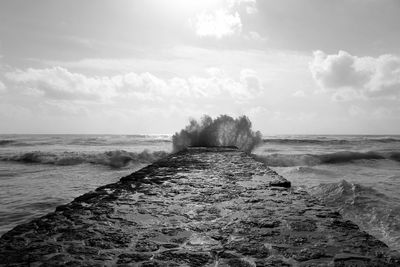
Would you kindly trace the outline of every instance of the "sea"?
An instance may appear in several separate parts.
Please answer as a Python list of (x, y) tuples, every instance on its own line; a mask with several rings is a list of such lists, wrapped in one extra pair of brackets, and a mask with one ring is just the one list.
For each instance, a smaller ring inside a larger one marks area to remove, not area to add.
[[(18, 225), (53, 211), (57, 206), (71, 201), (78, 196), (105, 184), (116, 182), (121, 178), (167, 155), (172, 152), (171, 135), (0, 135), (0, 235)], [(300, 187), (320, 199), (327, 205), (339, 210), (342, 215), (358, 224), (361, 228), (384, 242), (393, 249), (400, 250), (400, 136), (394, 135), (377, 136), (351, 135), (301, 135), (297, 136), (279, 135), (268, 136), (264, 134), (262, 143), (252, 151), (253, 156), (292, 182), (293, 186)]]

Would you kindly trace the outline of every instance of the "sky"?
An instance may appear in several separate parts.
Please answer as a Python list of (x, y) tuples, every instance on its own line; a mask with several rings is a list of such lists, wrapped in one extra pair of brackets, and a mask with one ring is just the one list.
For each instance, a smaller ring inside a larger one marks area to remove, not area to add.
[(119, 134), (155, 134), (174, 133), (186, 125), (189, 118), (199, 118), (204, 114), (215, 116), (226, 114), (233, 116), (247, 115), (253, 123), (253, 128), (266, 135), (281, 134), (400, 134), (400, 0), (339, 0), (331, 1), (309, 0), (137, 0), (1, 0), (0, 5), (0, 133)]

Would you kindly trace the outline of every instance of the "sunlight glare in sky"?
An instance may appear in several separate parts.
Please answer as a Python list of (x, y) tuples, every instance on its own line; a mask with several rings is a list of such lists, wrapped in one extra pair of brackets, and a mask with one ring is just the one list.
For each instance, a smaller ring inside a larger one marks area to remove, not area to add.
[(212, 10), (221, 7), (229, 1), (217, 0), (200, 0), (202, 1), (196, 0), (169, 0), (167, 1), (158, 2), (155, 4), (158, 8), (169, 12), (173, 12), (175, 14), (183, 14), (188, 15), (200, 12), (204, 10)]

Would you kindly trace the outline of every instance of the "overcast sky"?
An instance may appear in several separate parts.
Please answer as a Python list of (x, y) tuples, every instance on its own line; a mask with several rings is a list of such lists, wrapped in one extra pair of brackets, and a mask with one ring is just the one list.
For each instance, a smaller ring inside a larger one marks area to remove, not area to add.
[(250, 117), (255, 128), (266, 134), (400, 134), (400, 1), (380, 0), (278, 0), (82, 0), (1, 0), (0, 5), (0, 133), (108, 133), (123, 134), (146, 133), (172, 133), (182, 128), (191, 116), (197, 118), (204, 114), (214, 116), (225, 114), (236, 116), (244, 114)]

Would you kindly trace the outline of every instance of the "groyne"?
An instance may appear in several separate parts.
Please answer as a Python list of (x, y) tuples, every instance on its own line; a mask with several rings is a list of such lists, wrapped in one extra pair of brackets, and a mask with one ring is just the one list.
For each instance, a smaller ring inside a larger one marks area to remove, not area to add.
[(57, 207), (55, 212), (14, 228), (0, 238), (0, 266), (400, 266), (399, 252), (392, 251), (382, 242), (362, 231), (353, 222), (344, 220), (337, 211), (324, 206), (306, 192), (292, 187), (288, 181), (247, 154), (234, 148), (190, 148), (171, 155), (128, 176), (121, 178), (119, 182), (103, 186), (77, 198), (69, 204)]

